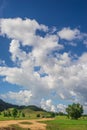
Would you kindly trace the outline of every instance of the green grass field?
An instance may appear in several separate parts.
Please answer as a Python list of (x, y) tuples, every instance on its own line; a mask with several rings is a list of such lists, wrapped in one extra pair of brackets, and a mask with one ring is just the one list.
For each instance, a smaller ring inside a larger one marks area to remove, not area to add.
[[(56, 116), (54, 120), (46, 121), (43, 122), (47, 124), (46, 130), (87, 130), (87, 116), (85, 117), (81, 117), (80, 119), (76, 120), (72, 120), (67, 118), (67, 116)], [(45, 117), (49, 117), (50, 115), (51, 114), (46, 112), (40, 111), (32, 111), (28, 109), (24, 109), (23, 112), (24, 112), (26, 116), (24, 117), (16, 117), (15, 120), (22, 120), (22, 121), (21, 123), (26, 125), (27, 124), (32, 124), (28, 122), (24, 122), (23, 120), (30, 119), (28, 120), (35, 119), (39, 119), (43, 117), (43, 116)], [(12, 117), (4, 117), (2, 113), (0, 116), (0, 120), (14, 120), (14, 118)], [(20, 126), (14, 125), (12, 126), (10, 126), (16, 129), (17, 130), (23, 130), (23, 128), (18, 127)], [(37, 117), (37, 114), (40, 114), (41, 116), (42, 117)]]
[(87, 130), (87, 119), (71, 120), (67, 119), (67, 117), (59, 116), (54, 119), (56, 120), (46, 121), (45, 122), (47, 125), (47, 129), (45, 130)]
[[(16, 116), (15, 120), (19, 120), (32, 119), (38, 119), (37, 115), (39, 114), (40, 116), (40, 118), (45, 117), (49, 117), (50, 115), (50, 113), (49, 112), (41, 111), (35, 111), (28, 108), (24, 108), (26, 109), (21, 109), (21, 113), (22, 111), (25, 115), (25, 117), (19, 116), (17, 114), (17, 118)], [(3, 120), (14, 120), (14, 117), (12, 116), (8, 116), (4, 117), (3, 114), (3, 112), (1, 112), (0, 117), (1, 122)], [(11, 109), (6, 110), (9, 111), (7, 110), (12, 111), (12, 107)], [(19, 109), (18, 111), (20, 111)]]

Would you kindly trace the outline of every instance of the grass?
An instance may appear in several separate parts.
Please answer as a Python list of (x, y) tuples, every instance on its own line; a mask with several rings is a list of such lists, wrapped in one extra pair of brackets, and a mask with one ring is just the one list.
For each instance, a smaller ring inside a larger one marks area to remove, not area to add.
[(0, 130), (30, 130), (30, 128), (22, 128), (17, 125), (13, 125), (15, 124), (11, 125), (8, 127), (0, 128)]
[(44, 122), (48, 125), (47, 126), (46, 130), (87, 130), (87, 118), (86, 120), (82, 119), (84, 120), (81, 119), (77, 120), (70, 120), (65, 117), (59, 117), (55, 118), (55, 120), (47, 121)]
[[(78, 120), (71, 120), (69, 119), (65, 116), (58, 116), (53, 120), (45, 121), (43, 122), (47, 124), (47, 126), (46, 130), (87, 130), (87, 117), (82, 117)], [(20, 120), (18, 119), (23, 120), (19, 123), (27, 125), (25, 124), (31, 124), (31, 122), (25, 121), (24, 123), (23, 119), (29, 119), (34, 119), (34, 116), (36, 120), (36, 114), (38, 113), (33, 113), (33, 115), (31, 115), (31, 118), (29, 117), (20, 118), (16, 118), (15, 120)], [(20, 128), (20, 127), (16, 125), (13, 125), (10, 127), (15, 129), (13, 130), (31, 130), (29, 128), (25, 129), (24, 128)], [(0, 120), (13, 120), (15, 119), (13, 117), (3, 117), (1, 114), (0, 116)], [(46, 114), (48, 113), (39, 113), (46, 116), (48, 116)], [(48, 115), (49, 117), (49, 112)]]
[[(38, 111), (34, 111), (26, 109), (22, 110), (23, 113), (25, 113), (25, 117), (21, 117), (20, 115), (20, 117), (16, 117), (15, 120), (21, 120), (34, 119), (38, 119), (37, 114), (40, 114), (42, 116), (39, 118), (46, 117), (50, 117), (50, 113), (48, 112)], [(14, 117), (4, 117), (2, 113), (0, 116), (0, 121), (7, 120), (14, 120)]]
[(33, 124), (30, 122), (20, 122), (20, 124), (26, 124), (24, 125), (29, 124)]
[(9, 127), (12, 128), (15, 130), (30, 130), (30, 128), (22, 128), (17, 125), (14, 125), (14, 124)]

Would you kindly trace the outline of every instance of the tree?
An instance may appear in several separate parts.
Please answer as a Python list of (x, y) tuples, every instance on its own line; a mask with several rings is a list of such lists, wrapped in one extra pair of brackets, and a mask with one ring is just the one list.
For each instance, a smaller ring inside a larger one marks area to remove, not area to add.
[(4, 118), (5, 117), (7, 117), (7, 112), (5, 110), (3, 113)]
[(54, 118), (55, 117), (55, 113), (53, 112), (51, 112), (51, 117)]
[(76, 119), (80, 118), (83, 112), (83, 106), (78, 103), (77, 104), (73, 103), (72, 105), (68, 105), (67, 109), (66, 107), (66, 112), (68, 113), (68, 117), (72, 119)]
[(18, 110), (15, 108), (13, 108), (12, 113), (13, 117), (16, 118), (18, 113)]
[(12, 116), (11, 115), (11, 113), (9, 109), (7, 112), (8, 117)]
[(40, 114), (35, 115), (38, 117), (40, 117)]
[(21, 115), (23, 117), (25, 117), (25, 113), (22, 112)]

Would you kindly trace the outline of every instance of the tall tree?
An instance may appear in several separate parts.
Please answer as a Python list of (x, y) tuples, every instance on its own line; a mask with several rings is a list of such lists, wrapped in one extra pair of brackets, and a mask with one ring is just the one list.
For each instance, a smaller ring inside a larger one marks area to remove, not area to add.
[(18, 110), (15, 108), (13, 108), (12, 113), (13, 117), (16, 118), (18, 113)]
[(68, 105), (67, 109), (66, 107), (66, 112), (68, 113), (68, 117), (72, 119), (78, 119), (80, 116), (81, 118), (81, 116), (83, 112), (83, 106), (78, 103), (77, 104), (73, 103), (72, 105)]

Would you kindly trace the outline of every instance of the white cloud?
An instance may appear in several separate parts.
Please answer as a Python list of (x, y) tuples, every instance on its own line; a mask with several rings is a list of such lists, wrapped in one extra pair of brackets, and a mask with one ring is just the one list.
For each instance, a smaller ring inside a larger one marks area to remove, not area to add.
[(43, 99), (41, 101), (41, 107), (46, 110), (48, 111), (57, 112), (61, 112), (65, 113), (66, 112), (66, 108), (67, 106), (63, 104), (60, 104), (54, 105), (52, 100), (50, 99), (47, 100)]
[(20, 104), (25, 105), (29, 105), (30, 103), (31, 97), (33, 96), (31, 91), (26, 90), (22, 90), (18, 92), (13, 92), (9, 91), (8, 93), (4, 95), (5, 94), (1, 94), (0, 98), (1, 97), (5, 99), (9, 98), (13, 100), (14, 101), (15, 99), (15, 103), (19, 104), (17, 105), (22, 105)]
[(5, 66), (6, 65), (4, 60), (1, 60), (0, 58), (0, 66)]
[(86, 40), (85, 39), (83, 43), (87, 48), (87, 39)]
[(20, 49), (20, 44), (18, 40), (12, 40), (10, 44), (9, 52), (11, 53), (12, 59), (14, 61), (19, 61), (17, 60), (21, 61), (26, 60), (28, 58), (26, 52), (24, 52), (24, 51)]
[(63, 104), (58, 104), (57, 106), (58, 112), (62, 112), (65, 113), (66, 112), (66, 108), (67, 106)]
[(41, 107), (46, 110), (49, 111), (56, 112), (57, 111), (55, 105), (52, 104), (52, 100), (50, 99), (47, 100), (43, 99), (41, 101)]
[[(17, 85), (22, 86), (30, 92), (32, 92), (32, 95), (30, 99), (31, 101), (32, 102), (36, 104), (40, 104), (40, 100), (41, 102), (41, 106), (44, 108), (52, 111), (56, 111), (56, 107), (53, 102), (51, 98), (51, 92), (55, 90), (55, 98), (64, 100), (73, 101), (78, 101), (82, 103), (87, 102), (87, 93), (86, 95), (87, 89), (87, 53), (85, 53), (79, 57), (75, 60), (75, 61), (71, 59), (75, 56), (74, 55), (70, 56), (71, 55), (67, 52), (59, 53), (60, 49), (64, 49), (63, 45), (59, 44), (59, 36), (63, 39), (70, 40), (70, 41), (76, 38), (80, 39), (79, 38), (80, 32), (77, 28), (72, 30), (69, 28), (65, 28), (58, 32), (58, 35), (57, 33), (49, 32), (50, 29), (46, 26), (38, 23), (36, 20), (32, 20), (28, 19), (23, 20), (19, 18), (15, 18), (17, 19), (1, 19), (0, 22), (1, 33), (0, 35), (2, 36), (6, 35), (8, 37), (6, 38), (11, 38), (11, 41), (9, 47), (9, 51), (11, 54), (11, 59), (15, 65), (17, 67), (1, 66), (0, 69), (0, 76), (3, 76), (3, 81), (6, 81), (12, 84), (16, 84)], [(33, 49), (29, 52), (24, 51), (24, 46), (25, 48), (27, 44), (28, 48), (31, 45)], [(44, 31), (45, 35), (46, 36), (42, 36), (36, 33), (37, 30), (42, 31)], [(34, 71), (34, 66), (40, 66), (40, 70), (36, 71)], [(11, 94), (13, 93), (14, 97), (18, 98), (14, 92), (10, 92)], [(45, 97), (50, 100), (42, 100), (41, 99)], [(23, 91), (21, 93), (21, 97), (23, 96), (22, 93), (27, 93)], [(56, 51), (55, 56), (54, 55), (53, 51), (57, 50)], [(12, 96), (8, 96), (9, 98), (13, 98)], [(41, 78), (41, 75), (45, 75), (43, 76)], [(18, 93), (18, 97), (20, 92)], [(27, 99), (25, 100), (25, 104)], [(20, 98), (19, 101), (20, 103)]]
[(70, 29), (69, 27), (67, 28), (63, 28), (60, 32), (59, 30), (58, 34), (61, 39), (69, 40), (70, 41), (74, 39), (79, 37), (80, 33), (81, 32), (77, 29)]
[(1, 34), (4, 35), (8, 35), (6, 36), (12, 39), (15, 39), (21, 41), (23, 45), (28, 45), (35, 44), (34, 42), (36, 39), (35, 35), (36, 31), (37, 30), (48, 31), (48, 27), (44, 25), (41, 24), (40, 26), (36, 21), (37, 20), (33, 20), (27, 19), (23, 20), (20, 18), (10, 19), (11, 18), (7, 19), (1, 19), (0, 22)]

